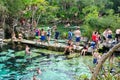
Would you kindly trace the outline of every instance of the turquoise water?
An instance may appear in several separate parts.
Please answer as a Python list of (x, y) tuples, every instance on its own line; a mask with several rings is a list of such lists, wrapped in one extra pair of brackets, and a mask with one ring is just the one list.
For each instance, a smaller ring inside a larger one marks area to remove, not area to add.
[[(24, 52), (25, 51), (15, 52), (12, 50), (8, 50), (8, 51), (0, 53), (0, 80), (32, 80), (33, 75), (36, 75), (37, 79), (44, 80), (75, 80), (75, 76), (79, 76), (85, 74), (90, 78), (91, 76), (91, 74), (88, 67), (86, 63), (92, 64), (91, 63), (93, 62), (89, 63), (89, 59), (86, 59), (89, 57), (82, 57), (70, 59), (69, 60), (64, 56), (59, 56), (51, 54), (52, 55), (45, 55), (38, 52), (39, 53), (33, 53), (32, 58), (32, 61), (27, 61), (25, 57), (23, 56), (16, 56), (17, 53), (23, 54)], [(40, 68), (42, 72), (42, 74), (41, 75), (37, 75), (36, 70), (38, 68)], [(38, 54), (37, 56), (33, 56), (34, 55), (35, 55)], [(35, 51), (34, 49), (33, 51)]]

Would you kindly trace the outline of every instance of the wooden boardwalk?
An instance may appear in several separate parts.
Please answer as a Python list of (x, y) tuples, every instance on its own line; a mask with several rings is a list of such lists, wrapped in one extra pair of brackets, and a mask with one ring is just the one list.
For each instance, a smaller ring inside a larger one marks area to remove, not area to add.
[[(41, 44), (41, 42), (39, 42), (32, 40), (27, 40), (25, 39), (21, 40), (15, 39), (17, 40), (13, 40), (13, 42), (18, 43), (31, 45), (39, 48), (42, 48), (50, 50), (59, 51), (64, 51), (64, 50), (67, 45), (68, 44), (62, 43), (58, 41), (59, 43), (55, 45), (54, 42), (55, 41), (50, 41), (50, 44), (49, 44), (46, 42)], [(84, 47), (80, 46), (76, 49), (73, 50), (76, 52), (82, 51), (80, 50)], [(11, 41), (11, 39), (4, 39), (3, 42), (7, 43)]]

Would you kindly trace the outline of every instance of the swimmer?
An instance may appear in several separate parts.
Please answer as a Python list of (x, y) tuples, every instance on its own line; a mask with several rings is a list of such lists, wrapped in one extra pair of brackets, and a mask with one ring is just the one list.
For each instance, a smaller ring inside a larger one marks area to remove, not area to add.
[(37, 68), (37, 74), (42, 74), (41, 70), (39, 69), (41, 68)]
[(33, 78), (33, 80), (37, 80), (36, 75), (34, 75)]
[(25, 52), (27, 55), (30, 55), (31, 51), (30, 53), (30, 49), (28, 45), (26, 45)]

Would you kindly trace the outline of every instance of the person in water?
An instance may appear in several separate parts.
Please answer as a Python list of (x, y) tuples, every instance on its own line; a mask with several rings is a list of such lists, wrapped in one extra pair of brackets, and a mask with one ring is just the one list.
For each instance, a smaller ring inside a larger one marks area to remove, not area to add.
[(26, 45), (25, 51), (27, 59), (30, 60), (30, 56), (31, 54), (30, 49), (28, 45)]
[(33, 78), (33, 80), (37, 80), (36, 75), (34, 75)]
[(27, 55), (30, 55), (31, 51), (30, 53), (30, 49), (28, 45), (26, 45), (25, 51)]
[(39, 69), (41, 68), (37, 68), (37, 74), (42, 74), (41, 70)]

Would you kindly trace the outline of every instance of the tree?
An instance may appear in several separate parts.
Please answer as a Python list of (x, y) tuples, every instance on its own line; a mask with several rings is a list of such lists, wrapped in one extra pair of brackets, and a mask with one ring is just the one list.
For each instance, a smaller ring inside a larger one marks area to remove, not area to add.
[(101, 59), (96, 66), (93, 72), (93, 74), (91, 78), (91, 80), (97, 80), (97, 77), (101, 68), (102, 68), (103, 63), (105, 62), (108, 57), (112, 55), (112, 53), (120, 47), (120, 43), (117, 44), (113, 47), (105, 54), (103, 55)]

